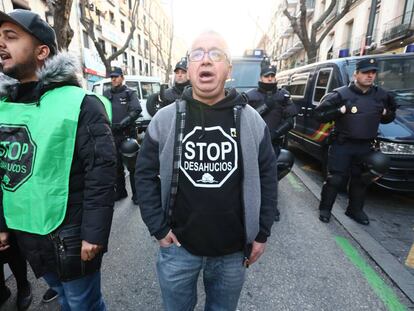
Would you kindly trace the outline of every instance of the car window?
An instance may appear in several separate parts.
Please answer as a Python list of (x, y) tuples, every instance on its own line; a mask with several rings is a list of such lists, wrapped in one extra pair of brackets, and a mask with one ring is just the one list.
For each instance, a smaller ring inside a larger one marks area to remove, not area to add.
[(103, 85), (103, 92), (105, 92), (105, 91), (110, 89), (111, 87), (111, 83), (109, 82), (105, 83)]
[(160, 84), (157, 82), (141, 82), (142, 99), (146, 99), (151, 95), (154, 93), (159, 92), (160, 88)]
[(260, 65), (261, 59), (258, 59), (254, 61), (248, 60), (233, 60), (232, 67), (231, 78), (226, 81), (225, 88), (235, 88), (240, 91), (246, 91), (252, 88), (257, 87), (258, 82), (260, 78)]
[[(397, 103), (404, 106), (414, 106), (414, 57), (396, 57), (394, 58), (387, 58), (385, 59), (377, 58), (378, 65), (379, 69), (377, 75), (375, 83), (387, 90), (392, 92), (395, 96)], [(353, 74), (355, 69), (356, 61), (352, 59), (346, 67), (346, 70), (350, 81), (353, 81)]]
[(125, 84), (130, 88), (134, 90), (139, 94), (139, 83), (135, 81), (126, 81)]
[(292, 75), (290, 83), (286, 88), (290, 93), (293, 99), (294, 98), (303, 98), (305, 94), (309, 78), (309, 72), (304, 72), (306, 73), (299, 73)]
[(331, 78), (332, 74), (332, 68), (328, 68), (324, 69), (321, 69), (318, 73), (317, 79), (316, 80), (314, 92), (313, 97), (313, 103), (316, 105), (320, 102), (321, 98), (328, 92), (330, 85)]
[(414, 57), (410, 58), (399, 58), (383, 60), (378, 60), (378, 66), (379, 68), (376, 80), (377, 84), (385, 89), (390, 91), (394, 94), (398, 104), (406, 106), (414, 106)]

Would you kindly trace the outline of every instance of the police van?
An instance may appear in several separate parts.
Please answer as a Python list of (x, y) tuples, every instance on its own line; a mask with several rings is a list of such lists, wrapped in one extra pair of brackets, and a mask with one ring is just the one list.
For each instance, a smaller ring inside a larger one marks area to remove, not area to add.
[[(147, 98), (151, 95), (160, 91), (161, 79), (157, 77), (153, 77), (133, 75), (125, 75), (125, 84), (130, 88), (137, 91), (137, 94), (141, 104), (142, 112), (140, 116), (137, 120), (137, 126), (139, 131), (145, 131), (152, 117), (151, 111), (151, 107), (147, 107)], [(92, 91), (98, 94), (102, 95), (105, 90), (111, 88), (111, 78), (106, 78), (94, 83), (92, 89)]]
[(398, 107), (395, 121), (388, 124), (381, 124), (379, 128), (377, 143), (378, 148), (391, 159), (391, 165), (388, 173), (376, 182), (379, 186), (404, 192), (414, 192), (414, 52), (406, 54), (386, 54), (334, 59), (297, 68), (277, 73), (276, 78), (279, 86), (285, 88), (290, 92), (293, 102), (297, 105), (300, 112), (296, 119), (295, 127), (288, 134), (288, 143), (298, 147), (322, 162), (323, 167), (326, 167), (329, 134), (333, 127), (333, 122), (321, 124), (312, 117), (312, 111), (319, 104), (322, 97), (327, 93), (340, 86), (347, 85), (352, 81), (356, 63), (359, 59), (376, 57), (379, 69), (377, 73), (376, 84), (393, 93), (396, 99)]
[(264, 50), (260, 49), (256, 49), (252, 50), (246, 50), (242, 57), (236, 57), (232, 58), (232, 67), (231, 78), (227, 80), (225, 84), (225, 88), (236, 88), (240, 92), (246, 92), (249, 90), (258, 86), (258, 82), (260, 78), (260, 64), (263, 59), (266, 55)]

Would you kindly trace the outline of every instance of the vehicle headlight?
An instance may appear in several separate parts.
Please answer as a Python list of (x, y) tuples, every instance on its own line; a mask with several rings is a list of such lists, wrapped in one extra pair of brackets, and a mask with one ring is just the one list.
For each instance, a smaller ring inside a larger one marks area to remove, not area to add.
[(380, 150), (385, 154), (389, 154), (410, 155), (414, 155), (414, 145), (412, 144), (395, 143), (391, 142), (380, 141)]

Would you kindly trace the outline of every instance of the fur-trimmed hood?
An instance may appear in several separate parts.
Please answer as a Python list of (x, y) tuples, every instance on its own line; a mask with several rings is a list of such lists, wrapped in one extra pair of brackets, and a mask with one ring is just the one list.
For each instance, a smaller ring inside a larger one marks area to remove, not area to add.
[[(39, 82), (38, 91), (39, 89), (39, 97), (45, 92), (56, 87), (66, 85), (73, 85), (80, 86), (81, 84), (79, 78), (81, 71), (81, 67), (77, 59), (72, 55), (66, 52), (62, 52), (46, 60), (44, 66), (36, 72)], [(0, 98), (4, 97), (8, 97), (15, 92), (16, 88), (20, 85), (19, 81), (0, 72)]]

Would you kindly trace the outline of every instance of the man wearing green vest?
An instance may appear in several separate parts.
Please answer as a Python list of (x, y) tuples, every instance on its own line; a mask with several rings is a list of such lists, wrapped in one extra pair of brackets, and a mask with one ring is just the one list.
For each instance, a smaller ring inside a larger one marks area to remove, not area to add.
[(58, 53), (55, 34), (52, 28), (35, 13), (24, 10), (15, 10), (8, 14), (0, 12), (0, 57), (4, 74), (0, 76), (0, 174), (3, 199), (0, 205), (0, 249), (8, 246), (8, 232), (14, 232), (19, 245), (37, 277), (43, 277), (52, 289), (58, 292), (62, 310), (106, 310), (102, 297), (100, 285), (100, 267), (103, 254), (106, 250), (112, 221), (114, 189), (116, 170), (116, 153), (109, 120), (110, 109), (109, 102), (85, 91), (80, 86), (77, 77), (80, 65), (66, 53)]

